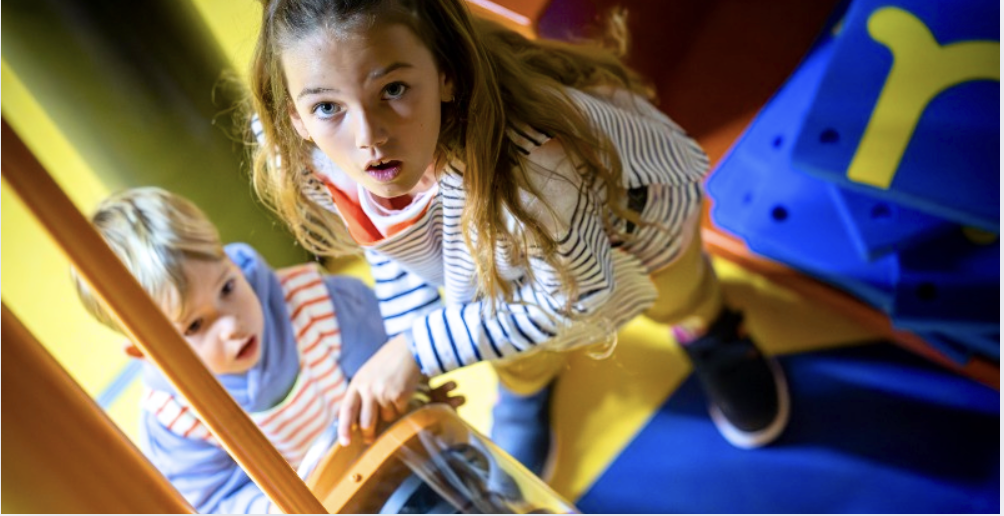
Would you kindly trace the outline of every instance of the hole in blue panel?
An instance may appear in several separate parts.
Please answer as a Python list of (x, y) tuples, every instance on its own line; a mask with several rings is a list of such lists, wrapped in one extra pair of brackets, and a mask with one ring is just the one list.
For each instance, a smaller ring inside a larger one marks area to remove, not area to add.
[(919, 299), (925, 301), (930, 301), (934, 300), (937, 296), (937, 289), (933, 283), (925, 282), (918, 285), (916, 290), (916, 294)]
[(825, 129), (820, 135), (819, 139), (821, 143), (827, 144), (831, 144), (839, 142), (839, 135), (837, 131), (833, 129)]
[(786, 220), (788, 217), (788, 213), (787, 209), (783, 206), (778, 205), (773, 208), (771, 212), (771, 217), (776, 221), (780, 222)]
[(876, 220), (883, 219), (888, 219), (892, 217), (893, 213), (892, 207), (886, 203), (877, 203), (873, 205), (870, 214), (871, 218)]

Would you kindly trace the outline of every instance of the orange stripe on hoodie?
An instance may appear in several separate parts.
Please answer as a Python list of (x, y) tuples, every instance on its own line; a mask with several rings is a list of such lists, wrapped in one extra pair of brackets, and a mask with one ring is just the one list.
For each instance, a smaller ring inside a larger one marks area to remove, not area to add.
[[(372, 245), (381, 241), (385, 238), (376, 227), (358, 203), (351, 198), (338, 188), (326, 178), (321, 175), (321, 179), (331, 194), (334, 202), (347, 226), (348, 230), (355, 241), (361, 245)], [(427, 205), (413, 218), (388, 227), (390, 237), (415, 224), (428, 211), (429, 205)], [(408, 206), (412, 200), (411, 196), (406, 195), (390, 199), (391, 207), (398, 210)]]

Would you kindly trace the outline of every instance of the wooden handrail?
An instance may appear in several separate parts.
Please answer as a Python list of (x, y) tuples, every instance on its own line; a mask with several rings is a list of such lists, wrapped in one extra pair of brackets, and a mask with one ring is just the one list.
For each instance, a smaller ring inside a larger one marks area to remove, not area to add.
[(4, 303), (2, 309), (3, 344), (2, 387), (10, 395), (4, 398), (3, 417), (9, 422), (3, 433), (4, 463), (4, 490), (3, 511), (18, 513), (194, 513), (193, 509), (141, 453), (36, 339)]
[(106, 304), (129, 336), (159, 368), (188, 402), (231, 455), (274, 503), (285, 513), (325, 513), (324, 508), (282, 456), (203, 364), (130, 273), (92, 227), (4, 119), (2, 123), (2, 176), (51, 235), (81, 275)]

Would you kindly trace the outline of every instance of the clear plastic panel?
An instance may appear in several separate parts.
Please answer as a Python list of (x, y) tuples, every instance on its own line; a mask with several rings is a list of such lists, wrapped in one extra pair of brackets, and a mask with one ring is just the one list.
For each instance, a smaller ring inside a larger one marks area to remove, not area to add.
[(464, 422), (450, 406), (434, 403), (417, 408), (383, 431), (373, 444), (366, 446), (357, 438), (347, 448), (335, 444), (321, 460), (300, 471), (308, 485), (327, 510), (336, 513), (429, 514), (517, 514), (580, 513), (577, 509), (519, 463)]
[(576, 509), (514, 459), (462, 421), (456, 413), (444, 405), (431, 405), (423, 409), (435, 413), (436, 423), (423, 425), (407, 418), (394, 425), (413, 425), (410, 438), (397, 448), (396, 455), (412, 472), (396, 493), (397, 497), (391, 497), (382, 512), (396, 512), (427, 513), (444, 511), (465, 513), (522, 514), (579, 513)]

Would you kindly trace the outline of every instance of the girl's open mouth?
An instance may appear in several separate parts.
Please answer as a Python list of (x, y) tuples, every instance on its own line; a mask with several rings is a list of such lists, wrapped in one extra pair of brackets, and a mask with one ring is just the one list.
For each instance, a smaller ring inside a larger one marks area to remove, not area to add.
[(389, 161), (369, 166), (365, 172), (375, 179), (380, 182), (387, 182), (391, 181), (399, 175), (402, 169), (402, 162), (395, 160)]

